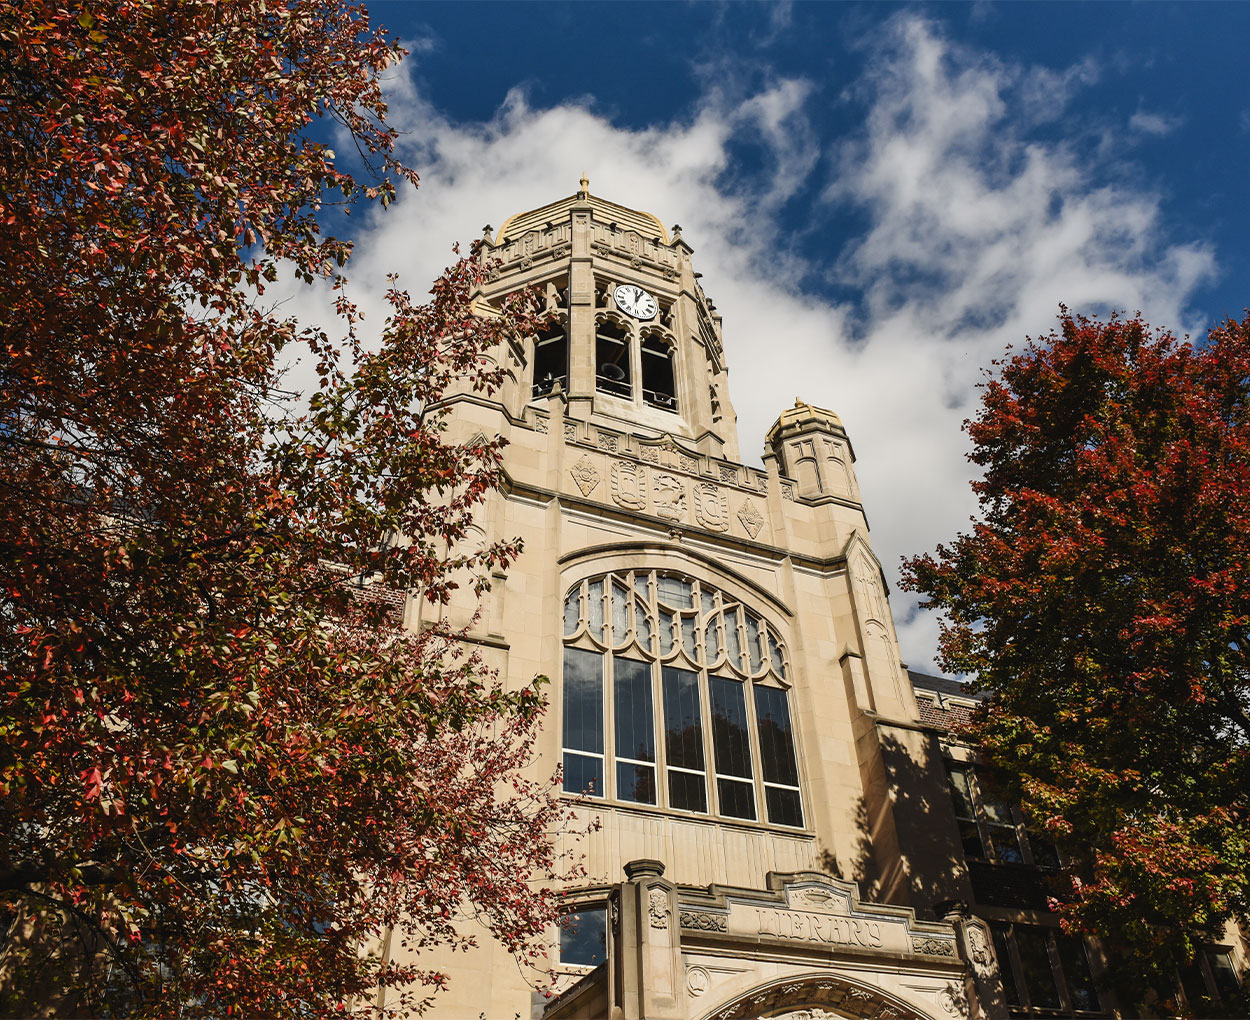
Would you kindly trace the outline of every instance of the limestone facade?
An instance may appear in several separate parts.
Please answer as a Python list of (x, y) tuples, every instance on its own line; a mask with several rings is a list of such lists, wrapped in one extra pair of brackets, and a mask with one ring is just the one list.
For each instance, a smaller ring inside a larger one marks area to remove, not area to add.
[[(743, 462), (729, 389), (721, 317), (702, 287), (680, 228), (590, 194), (585, 180), (575, 195), (511, 218), (483, 247), (498, 263), (480, 297), (484, 309), (518, 287), (538, 287), (557, 325), (538, 338), (497, 354), (509, 377), (499, 393), (454, 393), (451, 441), (503, 435), (505, 482), (479, 517), (483, 540), (521, 535), (525, 551), (487, 597), (471, 633), (488, 663), (518, 685), (541, 673), (552, 679), (552, 701), (536, 767), (549, 773), (563, 762), (570, 804), (598, 829), (579, 839), (589, 877), (567, 899), (584, 923), (580, 934), (550, 935), (557, 996), (544, 1000), (502, 950), (491, 946), (441, 962), (451, 980), (434, 1016), (734, 1020), (766, 1016), (945, 1020), (1018, 1014), (1021, 997), (1004, 984), (998, 955), (1017, 951), (994, 932), (993, 921), (1054, 928), (1034, 903), (980, 906), (965, 854), (970, 834), (952, 802), (948, 771), (971, 756), (948, 739), (945, 712), (961, 698), (909, 673), (901, 662), (884, 576), (870, 540), (850, 438), (836, 414), (798, 401), (768, 431), (762, 469)], [(1037, 1007), (1042, 1015), (1079, 1014), (1077, 995), (1060, 980), (1057, 1008)], [(461, 626), (470, 624), (476, 606), (467, 602), (446, 609)], [(1115, 1003), (1103, 997), (1092, 1015), (1108, 1015)]]

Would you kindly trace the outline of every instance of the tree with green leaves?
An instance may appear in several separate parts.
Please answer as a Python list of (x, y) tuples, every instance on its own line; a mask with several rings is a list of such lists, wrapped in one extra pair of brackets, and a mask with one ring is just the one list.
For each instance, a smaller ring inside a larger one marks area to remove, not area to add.
[(1054, 901), (1066, 928), (1103, 937), (1116, 953), (1118, 975), (1129, 995), (1174, 995), (1176, 969), (1250, 907), (1250, 458), (1250, 319), (1226, 322), (1199, 344), (1183, 342), (1136, 319), (1089, 320), (1062, 311), (1060, 328), (998, 364), (986, 383), (978, 417), (968, 423), (980, 510), (971, 531), (905, 564), (906, 585), (944, 613), (940, 662), (949, 671), (972, 674), (991, 697), (969, 733), (1036, 822), (1066, 850), (1068, 862)]
[[(331, 1015), (387, 986), (394, 1011), (419, 1007), (445, 978), (377, 947), (464, 946), (474, 935), (458, 919), (469, 912), (521, 956), (542, 953), (534, 939), (556, 915), (547, 887), (558, 866), (549, 833), (561, 820), (550, 780), (527, 770), (544, 703), (536, 686), (507, 690), (445, 629), (406, 630), (401, 609), (412, 591), (437, 603), (516, 557), (514, 541), (476, 547), (467, 541), (473, 512), (497, 481), (499, 441), (448, 444), (438, 403), (451, 384), (489, 388), (500, 381), (491, 350), (535, 329), (534, 302), (522, 295), (482, 317), (473, 305), (485, 269), (476, 256), (456, 262), (421, 305), (393, 286), (381, 349), (364, 350), (341, 273), (351, 245), (321, 232), (319, 210), (388, 201), (417, 179), (396, 157), (378, 77), (403, 54), (357, 7), (324, 0), (130, 0), (101, 6), (32, 0), (0, 10), (0, 925), (0, 1010), (6, 1015)], [(285, 320), (265, 308), (265, 288), (284, 270), (338, 289), (339, 334)], [(280, 364), (299, 352), (317, 365), (319, 385), (299, 406), (284, 397)], [(346, 130), (363, 162), (350, 173), (314, 131), (320, 122)]]

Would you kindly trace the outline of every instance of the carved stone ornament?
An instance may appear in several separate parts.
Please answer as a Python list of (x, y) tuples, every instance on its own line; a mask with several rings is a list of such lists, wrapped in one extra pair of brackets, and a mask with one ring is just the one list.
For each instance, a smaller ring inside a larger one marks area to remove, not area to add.
[(783, 483), (781, 489), (783, 499), (794, 501), (794, 489), (792, 485)]
[(940, 1008), (946, 1013), (951, 1016), (957, 1015), (959, 1011), (959, 1006), (954, 993), (950, 987), (942, 990), (938, 996), (938, 1003)]
[(892, 1020), (918, 1020), (917, 1015), (901, 1004), (890, 1002), (886, 994), (878, 990), (857, 986), (846, 980), (836, 978), (831, 980), (790, 980), (764, 989), (749, 991), (714, 1015), (720, 1020), (752, 1020), (764, 1015), (776, 1020)]
[(660, 460), (660, 451), (658, 447), (644, 446), (640, 448), (640, 454), (643, 460), (649, 463), (658, 464)]
[(697, 483), (694, 490), (694, 513), (697, 522), (710, 530), (721, 532), (729, 530), (729, 514), (726, 496), (719, 486), (713, 483)]
[(742, 504), (738, 512), (738, 518), (747, 534), (753, 539), (758, 535), (764, 523), (764, 518), (762, 514), (754, 500), (746, 499)]
[(686, 514), (686, 496), (684, 484), (680, 479), (670, 473), (659, 473), (654, 476), (653, 488), (654, 502), (654, 512), (665, 521), (683, 521)]
[(620, 915), (620, 906), (619, 899), (615, 895), (611, 900), (609, 905), (610, 911), (611, 924), (613, 931), (617, 931), (619, 927)]
[(600, 477), (593, 464), (587, 456), (583, 455), (570, 469), (570, 473), (578, 487), (584, 496), (589, 496), (598, 484)]
[(669, 918), (670, 912), (668, 904), (668, 895), (666, 891), (660, 888), (652, 888), (648, 895), (648, 914), (650, 927), (661, 930), (669, 928)]
[(688, 970), (686, 976), (686, 987), (689, 994), (693, 997), (697, 997), (705, 993), (710, 986), (710, 973), (704, 968), (696, 965)]
[(969, 924), (966, 930), (970, 953), (975, 963), (983, 966), (990, 964), (990, 955), (986, 937), (980, 926), (975, 924)]
[(719, 465), (719, 476), (720, 480), (736, 484), (738, 480), (738, 470), (735, 466)]
[(691, 473), (697, 473), (698, 469), (698, 461), (694, 458), (680, 453), (679, 458), (679, 463), (682, 470)]
[(566, 441), (575, 441), (577, 438), (577, 428), (576, 424), (570, 423), (565, 423), (564, 432)]
[(728, 928), (728, 920), (727, 915), (692, 911), (681, 911), (680, 916), (680, 927), (700, 931), (726, 932)]
[(647, 475), (645, 467), (629, 461), (619, 461), (612, 464), (609, 477), (611, 496), (616, 503), (626, 509), (634, 511), (643, 511), (647, 504)]
[(549, 423), (548, 418), (540, 416), (535, 419), (534, 431), (539, 434), (547, 434), (549, 430)]
[(598, 448), (611, 452), (617, 452), (619, 448), (619, 443), (617, 437), (601, 433), (597, 436)]
[(938, 939), (913, 936), (911, 941), (913, 952), (923, 955), (955, 957), (955, 947), (953, 941), (945, 939)]

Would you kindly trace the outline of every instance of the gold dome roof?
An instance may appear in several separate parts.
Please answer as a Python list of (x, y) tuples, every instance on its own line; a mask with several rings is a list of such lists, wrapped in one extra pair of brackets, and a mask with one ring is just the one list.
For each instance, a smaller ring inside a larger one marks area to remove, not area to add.
[(635, 231), (647, 238), (656, 238), (666, 244), (670, 243), (669, 234), (657, 217), (647, 212), (632, 209), (589, 194), (588, 179), (583, 174), (580, 190), (572, 195), (541, 207), (511, 216), (500, 229), (492, 243), (500, 245), (531, 230), (543, 228), (548, 222), (566, 221), (573, 206), (589, 204), (597, 220), (616, 223), (621, 228)]
[(831, 426), (844, 431), (842, 421), (837, 414), (829, 410), (816, 407), (796, 398), (794, 407), (783, 411), (767, 433), (767, 441), (770, 446), (783, 431), (806, 425), (818, 425)]

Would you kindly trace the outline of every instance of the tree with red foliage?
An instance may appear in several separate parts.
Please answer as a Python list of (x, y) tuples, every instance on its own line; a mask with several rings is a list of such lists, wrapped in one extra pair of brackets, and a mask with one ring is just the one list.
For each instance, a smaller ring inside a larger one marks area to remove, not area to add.
[[(362, 350), (339, 274), (351, 246), (318, 230), (323, 204), (386, 203), (417, 176), (395, 158), (378, 76), (403, 54), (355, 8), (324, 0), (130, 0), (92, 8), (32, 0), (0, 11), (0, 727), (0, 1006), (7, 1015), (249, 1016), (334, 1014), (384, 985), (397, 1012), (422, 1004), (444, 977), (379, 957), (377, 945), (463, 946), (472, 935), (457, 919), (470, 912), (518, 954), (534, 953), (555, 907), (543, 884), (558, 868), (549, 833), (561, 821), (550, 782), (526, 769), (544, 703), (536, 686), (507, 691), (445, 631), (408, 632), (393, 605), (415, 590), (435, 602), (516, 557), (517, 544), (467, 545), (471, 515), (497, 481), (499, 443), (447, 444), (438, 403), (450, 385), (496, 386), (492, 348), (535, 329), (533, 302), (521, 296), (483, 318), (472, 304), (484, 270), (476, 257), (458, 261), (419, 306), (395, 287), (381, 350)], [(340, 292), (341, 339), (266, 312), (263, 293), (284, 266), (304, 281), (332, 280)], [(302, 349), (317, 363), (320, 383), (302, 411), (284, 401), (278, 360)], [(308, 131), (321, 118), (350, 133), (365, 164), (353, 175)]]
[(948, 670), (973, 674), (992, 697), (969, 733), (1032, 816), (1069, 854), (1056, 906), (1067, 928), (1101, 936), (1118, 952), (1119, 974), (1130, 994), (1173, 994), (1175, 969), (1250, 907), (1250, 543), (1250, 320), (1226, 322), (1196, 346), (1133, 319), (1091, 320), (1062, 311), (1060, 330), (1007, 359), (986, 383), (980, 413), (969, 425), (981, 513), (969, 534), (907, 563), (905, 585), (945, 612), (940, 663)]

